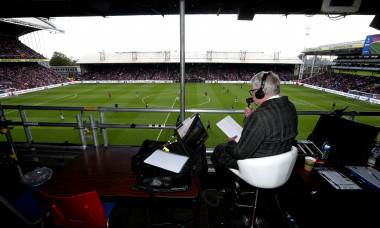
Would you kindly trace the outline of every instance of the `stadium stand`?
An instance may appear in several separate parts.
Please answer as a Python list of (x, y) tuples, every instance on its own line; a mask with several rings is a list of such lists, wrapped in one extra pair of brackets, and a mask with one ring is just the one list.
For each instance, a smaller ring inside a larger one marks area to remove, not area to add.
[(0, 36), (0, 58), (3, 59), (46, 59), (45, 57), (30, 48), (19, 41), (17, 38), (13, 37)]
[(375, 84), (380, 84), (380, 77), (372, 76), (362, 76), (358, 75), (348, 74), (329, 72), (325, 72), (307, 79), (306, 79), (301, 82), (315, 86), (331, 89), (344, 92), (349, 92), (350, 90), (354, 90), (361, 91), (366, 93), (379, 94), (380, 90)]
[(11, 90), (20, 90), (29, 89), (37, 87), (40, 87), (67, 82), (67, 79), (61, 76), (50, 69), (38, 63), (46, 59), (44, 56), (23, 44), (16, 37), (0, 36), (0, 90), (4, 91)]
[(37, 63), (2, 63), (0, 66), (0, 89), (9, 89), (13, 88), (17, 90), (21, 90), (45, 86), (67, 82), (65, 78), (51, 70)]
[[(194, 82), (208, 80), (237, 81), (249, 81), (255, 73), (264, 70), (278, 72), (283, 81), (296, 79), (298, 77), (294, 73), (294, 64), (225, 64), (221, 63), (217, 64), (199, 63), (190, 63), (186, 65), (186, 80), (189, 82)], [(179, 81), (180, 77), (180, 69), (178, 64), (173, 63), (171, 64), (159, 63), (157, 64), (103, 64), (85, 65), (85, 70), (82, 76), (82, 80), (172, 80)]]

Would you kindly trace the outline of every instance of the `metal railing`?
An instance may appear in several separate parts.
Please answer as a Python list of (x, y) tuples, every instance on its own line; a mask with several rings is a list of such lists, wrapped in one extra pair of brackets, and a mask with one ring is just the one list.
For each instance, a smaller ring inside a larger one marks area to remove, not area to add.
[[(10, 147), (8, 154), (14, 154), (15, 160), (17, 161), (16, 151), (10, 128), (14, 126), (22, 126), (24, 130), (26, 138), (26, 143), (17, 143), (17, 146), (27, 149), (29, 155), (33, 157), (35, 162), (38, 162), (38, 156), (36, 156), (36, 149), (57, 150), (62, 150), (62, 146), (46, 143), (35, 143), (29, 127), (71, 127), (77, 129), (80, 137), (81, 145), (76, 144), (72, 145), (65, 145), (65, 150), (82, 150), (87, 147), (85, 129), (88, 128), (92, 133), (93, 146), (99, 147), (99, 142), (97, 130), (100, 129), (103, 140), (103, 147), (109, 147), (108, 140), (107, 129), (111, 128), (130, 129), (175, 129), (177, 125), (139, 124), (130, 123), (126, 124), (112, 123), (106, 123), (105, 116), (105, 112), (130, 112), (171, 113), (181, 113), (180, 109), (158, 108), (127, 108), (87, 107), (39, 106), (7, 105), (0, 105), (0, 127), (1, 133), (6, 135), (7, 143)], [(83, 120), (80, 114), (76, 115), (76, 122), (69, 123), (53, 122), (29, 122), (25, 110), (46, 110), (78, 111), (82, 112), (86, 111), (99, 112), (100, 122), (95, 121), (94, 115), (89, 114), (89, 123)], [(352, 111), (346, 112), (343, 110), (338, 110), (334, 111), (297, 111), (297, 115), (321, 115), (326, 114), (331, 115), (348, 116), (348, 120), (353, 120), (357, 116), (380, 116), (380, 112), (364, 112)], [(184, 113), (198, 113), (227, 114), (244, 114), (244, 110), (208, 109), (186, 109)], [(7, 120), (4, 110), (18, 110), (20, 117), (20, 121)], [(19, 169), (20, 176), (23, 172)]]
[[(143, 108), (125, 108), (93, 107), (77, 107), (43, 106), (4, 105), (0, 105), (0, 126), (7, 130), (6, 131), (8, 143), (12, 144), (13, 142), (11, 134), (9, 130), (9, 126), (23, 126), (27, 141), (28, 147), (31, 147), (33, 143), (33, 139), (29, 126), (42, 127), (72, 127), (78, 129), (81, 142), (81, 148), (83, 149), (87, 147), (84, 131), (87, 127), (93, 134), (92, 135), (94, 146), (99, 146), (99, 141), (95, 130), (100, 129), (103, 139), (104, 146), (107, 147), (108, 143), (107, 128), (122, 128), (129, 129), (133, 128), (138, 129), (175, 129), (175, 125), (140, 124), (131, 123), (129, 124), (116, 124), (106, 123), (104, 112), (140, 112), (163, 113), (180, 113), (180, 109), (158, 108), (151, 108), (147, 109)], [(51, 122), (32, 122), (28, 121), (25, 110), (52, 110), (75, 111), (94, 111), (99, 112), (100, 122), (96, 122), (93, 115), (89, 115), (89, 123), (83, 122), (80, 114), (76, 115), (76, 122), (69, 123)], [(380, 112), (364, 112), (352, 111), (346, 112), (343, 110), (338, 110), (334, 111), (297, 111), (297, 115), (314, 115), (331, 114), (343, 116), (348, 116), (348, 119), (352, 120), (357, 116), (380, 116)], [(244, 114), (244, 110), (209, 109), (186, 109), (184, 113), (202, 113), (225, 114)], [(22, 121), (13, 121), (7, 120), (4, 111), (5, 109), (18, 110)], [(42, 145), (34, 144), (35, 147), (46, 147)]]

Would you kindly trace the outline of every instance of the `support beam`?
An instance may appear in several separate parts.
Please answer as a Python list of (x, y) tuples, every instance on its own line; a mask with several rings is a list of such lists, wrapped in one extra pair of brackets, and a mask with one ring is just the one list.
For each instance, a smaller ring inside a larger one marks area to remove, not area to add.
[(99, 145), (97, 134), (97, 129), (94, 117), (94, 115), (89, 115), (89, 117), (91, 129), (93, 140), (94, 146), (96, 147), (100, 146)]
[(77, 114), (76, 117), (78, 130), (79, 134), (82, 147), (82, 149), (85, 149), (87, 147), (86, 142), (85, 136), (84, 133), (84, 127), (82, 121), (81, 115)]
[(182, 123), (185, 119), (185, 0), (178, 0), (181, 2), (179, 3), (180, 9), (180, 71), (181, 75), (180, 86), (181, 101), (180, 114), (181, 121)]
[[(101, 131), (103, 138), (104, 147), (108, 147), (108, 140), (106, 128), (101, 128)], [(100, 120), (101, 124), (105, 124), (105, 117), (104, 112), (100, 111)]]

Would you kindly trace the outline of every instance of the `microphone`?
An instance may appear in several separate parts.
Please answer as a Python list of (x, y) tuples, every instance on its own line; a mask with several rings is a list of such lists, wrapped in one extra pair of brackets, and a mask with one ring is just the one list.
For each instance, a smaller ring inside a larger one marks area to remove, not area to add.
[(246, 99), (247, 104), (248, 102), (248, 106), (249, 108), (252, 102), (253, 104), (253, 98), (251, 97), (247, 98)]

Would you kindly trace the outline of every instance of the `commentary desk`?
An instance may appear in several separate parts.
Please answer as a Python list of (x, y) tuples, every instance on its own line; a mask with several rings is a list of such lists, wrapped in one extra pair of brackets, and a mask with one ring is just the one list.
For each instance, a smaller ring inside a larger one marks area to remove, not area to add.
[(304, 227), (378, 227), (380, 223), (372, 219), (377, 217), (379, 212), (368, 205), (379, 205), (380, 201), (380, 192), (353, 176), (343, 167), (337, 170), (350, 179), (362, 189), (337, 189), (321, 176), (316, 170), (308, 171), (304, 170), (304, 158), (302, 157), (297, 160), (294, 170), (296, 187), (291, 190), (288, 195), (292, 205), (297, 207), (300, 215), (298, 219), (303, 221)]
[[(131, 186), (135, 181), (136, 176), (131, 167), (131, 159), (138, 151), (141, 147), (89, 147), (62, 168), (60, 172), (54, 174), (51, 179), (41, 186), (41, 190), (48, 194), (59, 196), (75, 195), (91, 191), (97, 191), (100, 197), (104, 198), (109, 197), (149, 197), (147, 191), (131, 190)], [(198, 196), (198, 189), (193, 179), (190, 190), (185, 192), (169, 193), (156, 193), (156, 197), (195, 198)]]
[[(53, 175), (51, 179), (44, 183), (40, 188), (45, 193), (55, 196), (68, 196), (80, 194), (91, 191), (96, 191), (102, 200), (107, 201), (113, 201), (118, 202), (128, 200), (126, 201), (142, 202), (143, 198), (150, 203), (150, 196), (147, 191), (137, 190), (132, 190), (131, 185), (135, 182), (136, 176), (131, 167), (131, 158), (139, 151), (140, 147), (130, 147), (124, 146), (122, 147), (89, 147), (67, 164), (58, 172)], [(198, 211), (197, 209), (198, 189), (193, 177), (191, 187), (188, 191), (171, 193), (155, 193), (157, 200), (171, 201), (178, 205), (191, 205), (193, 211), (192, 216), (193, 224), (196, 224)]]

